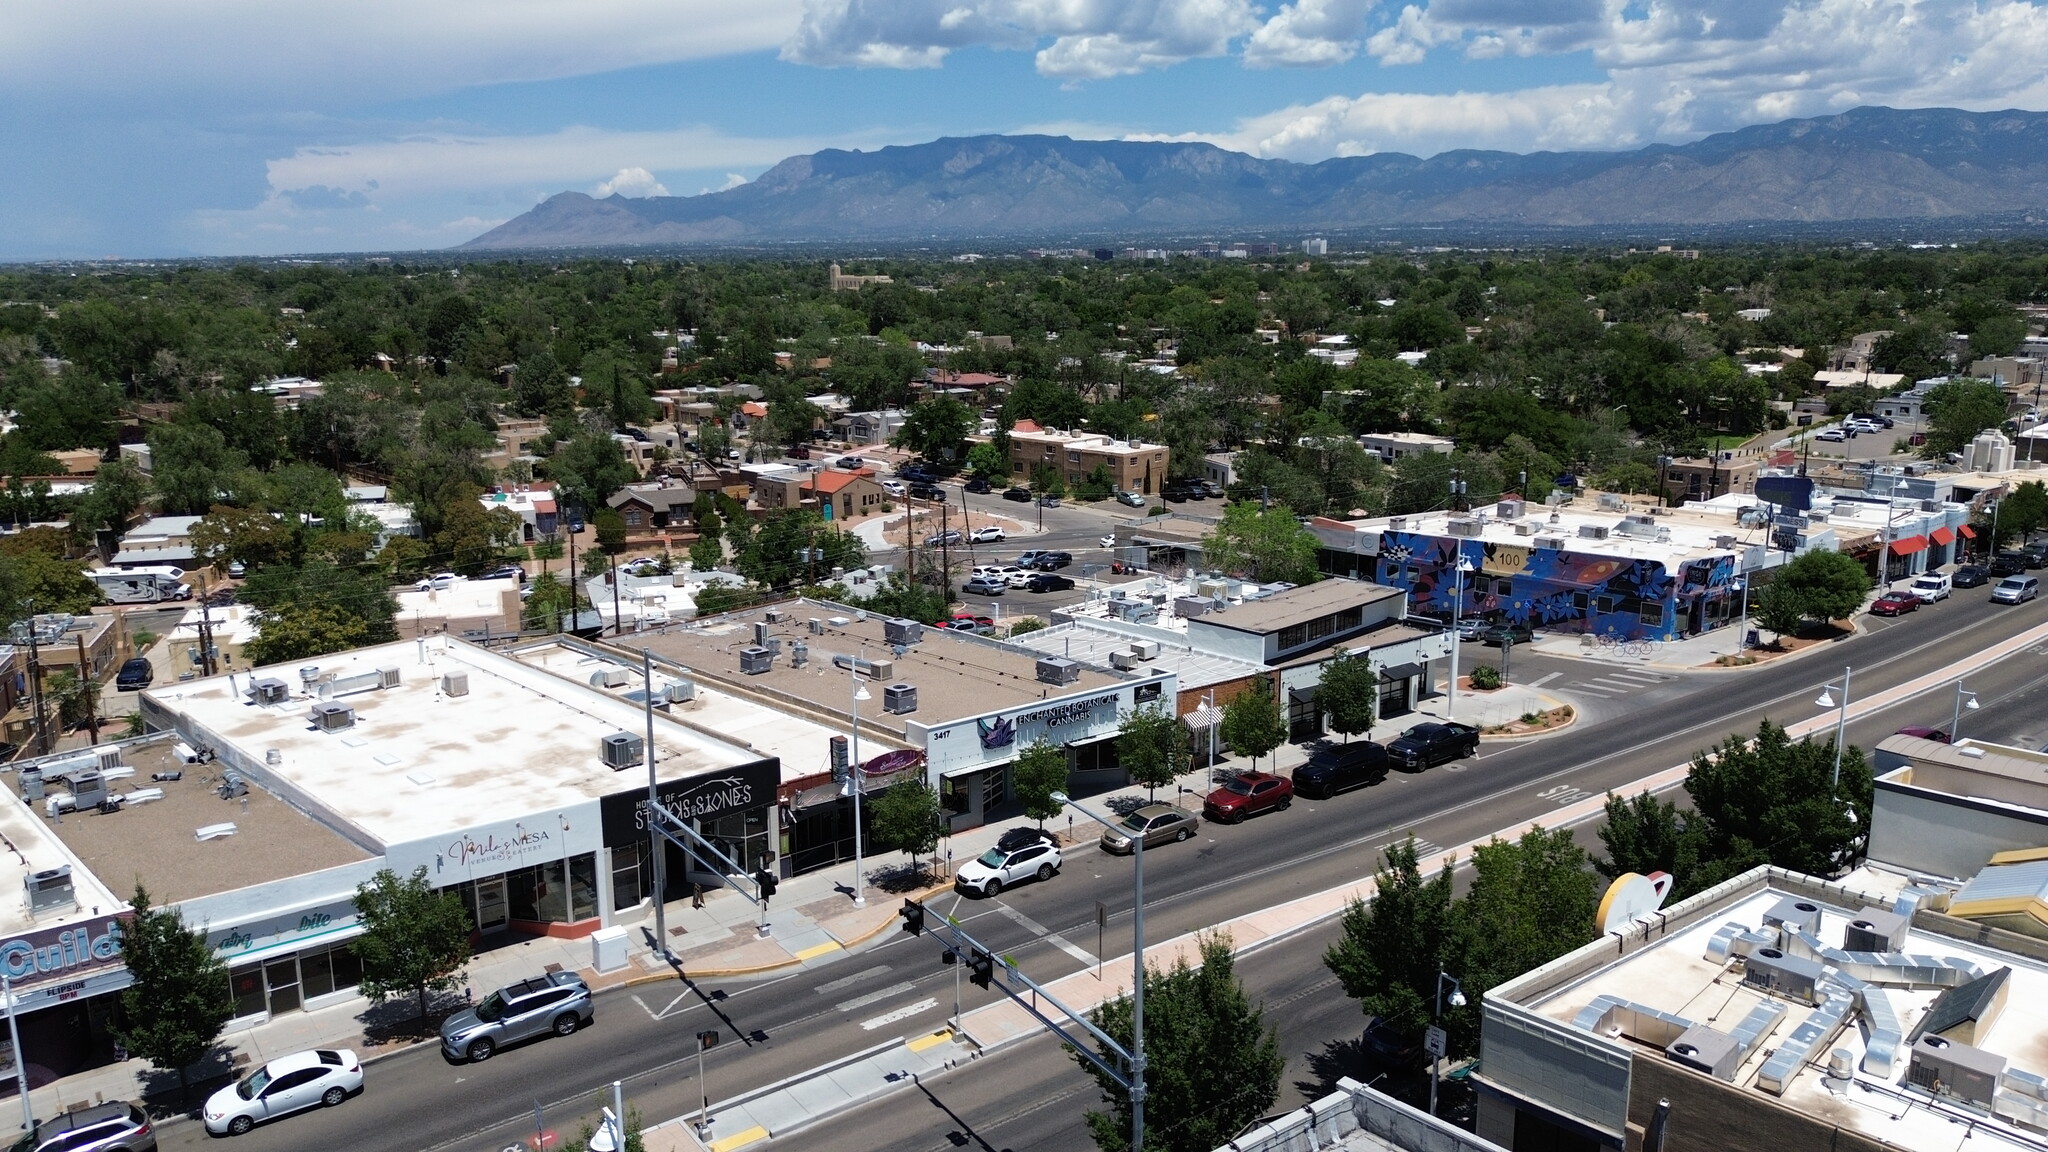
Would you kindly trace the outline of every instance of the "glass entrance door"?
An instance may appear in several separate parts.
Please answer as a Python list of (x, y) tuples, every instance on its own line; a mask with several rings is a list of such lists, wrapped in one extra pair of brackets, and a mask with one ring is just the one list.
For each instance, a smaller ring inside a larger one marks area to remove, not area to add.
[(479, 932), (488, 932), (505, 928), (509, 921), (509, 909), (506, 880), (503, 875), (476, 882), (476, 908), (477, 928)]
[(302, 1002), (297, 957), (292, 956), (268, 962), (264, 969), (268, 993), (268, 1009), (273, 1017), (300, 1009)]

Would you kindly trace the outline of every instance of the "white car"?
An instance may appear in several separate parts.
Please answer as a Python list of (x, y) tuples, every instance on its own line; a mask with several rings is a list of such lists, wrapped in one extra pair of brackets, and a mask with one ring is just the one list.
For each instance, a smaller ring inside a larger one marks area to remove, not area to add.
[(888, 494), (901, 498), (906, 495), (906, 487), (902, 482), (894, 480), (885, 480), (881, 482), (881, 486)]
[(441, 572), (422, 579), (414, 587), (419, 591), (434, 591), (445, 590), (464, 578), (452, 572)]
[(1834, 442), (1842, 442), (1854, 435), (1853, 429), (1846, 431), (1841, 428), (1828, 428), (1818, 433), (1814, 438), (1819, 441)]
[(1845, 426), (1850, 430), (1860, 434), (1878, 434), (1884, 430), (1882, 426), (1870, 421), (1851, 421)]
[(361, 1064), (352, 1050), (321, 1049), (285, 1055), (260, 1066), (240, 1081), (219, 1090), (207, 1100), (202, 1114), (208, 1133), (242, 1135), (258, 1124), (308, 1108), (337, 1106), (363, 1088), (364, 1076)]
[(1100, 546), (1106, 549), (1113, 549), (1116, 545), (1116, 536), (1112, 533), (1102, 537), (1100, 541)]
[(994, 526), (986, 526), (974, 530), (969, 537), (972, 542), (979, 543), (1000, 542), (1006, 539), (1006, 534), (1001, 528)]
[(1062, 853), (1058, 846), (1034, 830), (1018, 830), (1005, 835), (1003, 841), (957, 871), (955, 885), (961, 891), (985, 897), (997, 896), (1005, 887), (1033, 878), (1043, 881), (1051, 879), (1061, 867)]
[(1907, 590), (1925, 603), (1932, 603), (1949, 598), (1952, 594), (1952, 579), (1948, 574), (1928, 573), (1916, 577)]
[(1030, 574), (1016, 565), (980, 565), (971, 570), (970, 576), (1000, 582), (1007, 586), (1021, 586), (1019, 582)]

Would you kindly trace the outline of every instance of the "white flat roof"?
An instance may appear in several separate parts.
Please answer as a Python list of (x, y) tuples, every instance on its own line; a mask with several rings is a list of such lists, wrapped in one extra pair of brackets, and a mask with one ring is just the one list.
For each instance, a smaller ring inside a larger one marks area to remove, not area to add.
[[(442, 636), (328, 655), (306, 663), (344, 678), (396, 666), (402, 684), (335, 698), (355, 709), (354, 727), (327, 733), (313, 729), (296, 667), (270, 666), (255, 674), (285, 680), (293, 694), (288, 704), (259, 708), (247, 698), (250, 674), (227, 675), (164, 686), (144, 694), (262, 764), (272, 748), (279, 762), (264, 769), (378, 845), (405, 843), (477, 824), (594, 800), (626, 789), (645, 776), (612, 770), (600, 760), (600, 741), (610, 733), (644, 733), (644, 711), (637, 703), (461, 641)], [(663, 778), (678, 778), (749, 763), (765, 754), (656, 715), (657, 762)], [(468, 695), (448, 698), (440, 690), (440, 676), (457, 670), (468, 672)]]
[[(0, 787), (0, 834), (15, 851), (0, 853), (0, 884), (8, 895), (0, 900), (0, 936), (10, 937), (29, 932), (55, 928), (128, 908), (126, 899), (117, 895), (56, 835), (46, 819), (13, 789)], [(26, 906), (25, 881), (29, 874), (69, 866), (78, 906), (47, 910), (32, 918)], [(90, 755), (90, 750), (81, 749), (44, 760), (64, 760), (79, 754)], [(53, 781), (52, 791), (63, 791), (62, 781)]]
[(409, 590), (394, 593), (400, 619), (457, 619), (503, 615), (509, 610), (504, 596), (511, 592), (516, 606), (519, 583), (510, 577), (492, 580), (459, 580), (444, 589), (423, 591)]
[[(1650, 513), (1649, 506), (1610, 510), (1529, 504), (1520, 520), (1503, 520), (1489, 504), (1470, 513), (1432, 512), (1406, 516), (1404, 532), (1448, 538), (1451, 519), (1477, 519), (1483, 512), (1480, 535), (1466, 539), (1533, 549), (1538, 538), (1563, 538), (1565, 550), (1667, 562), (1738, 552), (1757, 532), (1739, 527), (1734, 518), (1672, 510)], [(1670, 537), (1629, 535), (1615, 528), (1629, 515), (1651, 515), (1650, 530), (1661, 530)], [(1392, 530), (1388, 516), (1344, 521), (1357, 532), (1383, 533)], [(1580, 536), (1580, 526), (1602, 526), (1610, 530), (1605, 539)], [(1736, 536), (1737, 542), (1733, 548), (1720, 547), (1717, 537)], [(1518, 534), (1516, 525), (1534, 526), (1533, 535)]]

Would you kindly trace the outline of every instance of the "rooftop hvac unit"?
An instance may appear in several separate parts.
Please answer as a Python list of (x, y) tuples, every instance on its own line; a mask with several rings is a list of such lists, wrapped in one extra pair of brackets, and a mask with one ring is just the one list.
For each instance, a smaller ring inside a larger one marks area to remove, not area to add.
[(792, 642), (790, 655), (792, 667), (802, 667), (807, 663), (808, 653), (808, 645), (800, 640)]
[(867, 664), (867, 674), (870, 679), (876, 681), (884, 681), (893, 678), (893, 660), (869, 660)]
[(1036, 660), (1036, 677), (1038, 681), (1049, 684), (1060, 685), (1072, 683), (1079, 679), (1081, 672), (1081, 666), (1073, 660), (1053, 657), (1044, 657)]
[(917, 690), (914, 685), (907, 683), (890, 684), (884, 688), (884, 710), (889, 713), (901, 715), (917, 711)]
[(1133, 653), (1126, 651), (1116, 651), (1109, 654), (1109, 660), (1112, 666), (1119, 670), (1128, 671), (1136, 669), (1139, 664), (1139, 658)]
[(1213, 600), (1225, 598), (1229, 595), (1230, 587), (1228, 582), (1221, 580), (1206, 580), (1199, 583), (1196, 590), (1198, 595)]
[(1518, 521), (1513, 524), (1514, 534), (1520, 537), (1533, 537), (1539, 528), (1534, 522)]
[(1447, 530), (1450, 535), (1461, 537), (1474, 538), (1481, 536), (1483, 532), (1483, 526), (1476, 518), (1451, 518), (1447, 525)]
[(24, 878), (28, 906), (32, 915), (61, 908), (75, 908), (78, 904), (70, 866), (64, 865), (54, 868), (33, 872)]
[(914, 645), (921, 641), (922, 625), (915, 620), (899, 619), (884, 620), (883, 630), (885, 641), (890, 644)]
[(824, 626), (821, 618), (809, 618), (808, 623), (809, 632), (814, 635), (822, 635), (824, 632)]
[(1811, 1006), (1820, 1003), (1816, 988), (1823, 971), (1822, 965), (1815, 961), (1787, 955), (1780, 948), (1757, 948), (1745, 959), (1744, 984)]
[(38, 768), (26, 767), (19, 772), (19, 780), (24, 800), (32, 802), (42, 800), (45, 794), (45, 774)]
[(302, 684), (309, 687), (320, 678), (320, 668), (316, 666), (303, 666), (297, 670)]
[(608, 689), (621, 688), (628, 684), (629, 676), (624, 668), (608, 666), (592, 673), (588, 681), (591, 686)]
[(109, 795), (105, 776), (95, 767), (66, 772), (61, 777), (73, 798), (76, 809), (81, 811), (94, 806), (107, 799)]
[(254, 680), (250, 687), (251, 695), (257, 705), (273, 705), (286, 703), (290, 698), (289, 686), (282, 680), (270, 677)]
[(316, 729), (325, 732), (339, 731), (351, 728), (356, 720), (352, 706), (329, 701), (322, 701), (313, 705), (308, 716)]
[(1159, 642), (1154, 640), (1139, 640), (1131, 643), (1131, 651), (1140, 661), (1150, 661), (1155, 659), (1159, 656), (1161, 647)]
[(1859, 912), (1844, 929), (1843, 949), (1847, 951), (1884, 953), (1901, 951), (1907, 941), (1909, 922), (1905, 916), (1881, 909), (1866, 907)]
[(1563, 550), (1565, 546), (1565, 538), (1552, 536), (1548, 537), (1538, 536), (1534, 541), (1534, 546), (1540, 549), (1557, 550)]
[(1813, 901), (1788, 896), (1780, 899), (1763, 915), (1763, 922), (1766, 927), (1783, 926), (1817, 936), (1821, 926), (1821, 911), (1819, 905)]
[(783, 622), (785, 618), (785, 614), (781, 609), (771, 608), (764, 611), (764, 619), (770, 624)]
[(1407, 516), (1394, 516), (1388, 518), (1388, 529), (1391, 531), (1406, 531), (1408, 520)]
[[(1157, 618), (1158, 608), (1147, 601), (1137, 600), (1120, 600), (1109, 602), (1109, 614), (1128, 623), (1147, 623)], [(1208, 600), (1198, 600), (1194, 601), (1206, 605)]]
[(1523, 515), (1525, 510), (1524, 502), (1520, 500), (1500, 500), (1496, 506), (1496, 514), (1502, 519), (1510, 520), (1517, 519)]
[(1908, 1084), (1929, 1092), (1983, 1108), (1991, 1107), (1995, 1092), (2006, 1065), (2005, 1057), (1934, 1034), (1924, 1034), (1913, 1045), (1906, 1079)]
[(1588, 524), (1578, 526), (1578, 537), (1586, 539), (1605, 540), (1610, 536), (1610, 527), (1603, 525), (1597, 525)]
[(1619, 510), (1626, 506), (1624, 498), (1618, 494), (1610, 493), (1600, 493), (1597, 498), (1597, 507), (1604, 510)]
[(1736, 548), (1738, 541), (1737, 536), (1724, 534), (1715, 536), (1715, 546), (1722, 550), (1732, 550)]
[(1201, 616), (1207, 612), (1211, 604), (1211, 600), (1207, 598), (1195, 597), (1179, 597), (1174, 600), (1174, 614), (1183, 619)]
[(398, 687), (402, 684), (401, 671), (397, 666), (381, 666), (376, 669), (379, 689), (389, 689)]
[(444, 673), (441, 683), (441, 688), (444, 695), (452, 697), (465, 696), (469, 694), (469, 678), (466, 670), (456, 670)]
[(685, 680), (677, 680), (670, 683), (666, 690), (667, 699), (672, 703), (681, 703), (693, 701), (696, 693), (695, 681)]
[(773, 635), (765, 637), (759, 646), (765, 649), (772, 657), (781, 653), (781, 638)]
[(644, 743), (642, 737), (623, 732), (606, 735), (601, 739), (600, 749), (602, 763), (616, 771), (634, 767), (643, 763), (644, 753)]
[(739, 655), (742, 674), (753, 675), (767, 673), (772, 669), (773, 653), (762, 647), (754, 646), (741, 649)]
[(1733, 1036), (1704, 1025), (1694, 1025), (1664, 1049), (1667, 1057), (1674, 1062), (1726, 1081), (1732, 1081), (1744, 1053), (1743, 1047)]

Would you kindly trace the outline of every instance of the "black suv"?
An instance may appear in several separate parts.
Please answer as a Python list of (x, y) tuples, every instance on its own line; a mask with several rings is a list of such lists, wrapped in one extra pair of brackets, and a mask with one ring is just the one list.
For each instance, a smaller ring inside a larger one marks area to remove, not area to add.
[(991, 492), (991, 486), (985, 478), (975, 477), (966, 481), (963, 485), (964, 492), (984, 494)]
[(46, 1119), (10, 1147), (9, 1152), (154, 1152), (158, 1143), (146, 1114), (133, 1103), (116, 1102), (78, 1109)]
[(1030, 503), (1033, 498), (1031, 491), (1027, 488), (1021, 487), (1013, 487), (1008, 489), (1002, 494), (1004, 499), (1009, 500)]
[(1293, 771), (1292, 778), (1296, 792), (1306, 797), (1322, 799), (1353, 788), (1372, 784), (1384, 779), (1389, 769), (1389, 756), (1386, 747), (1371, 741), (1360, 741), (1319, 753)]
[(1434, 722), (1415, 725), (1386, 746), (1391, 763), (1411, 772), (1477, 753), (1479, 732), (1474, 726), (1453, 722)]
[(1989, 576), (1994, 579), (2023, 574), (2028, 568), (2026, 553), (2014, 550), (2005, 550), (1997, 553), (1992, 559), (1988, 568)]

